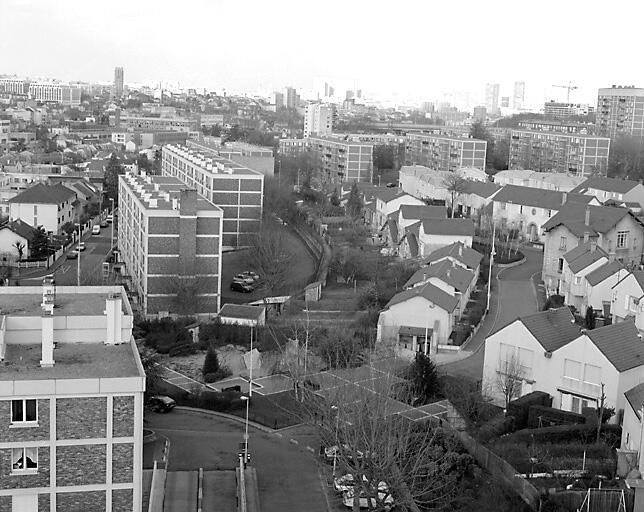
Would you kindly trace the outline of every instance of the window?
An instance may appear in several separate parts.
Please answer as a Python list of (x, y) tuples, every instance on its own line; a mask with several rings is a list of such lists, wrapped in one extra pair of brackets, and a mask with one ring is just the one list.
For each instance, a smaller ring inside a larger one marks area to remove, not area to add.
[(560, 242), (559, 249), (562, 250), (566, 250), (567, 242), (567, 237), (563, 236), (560, 237)]
[(506, 208), (506, 203), (504, 202), (500, 202), (500, 208), (501, 210), (505, 210)]
[(629, 231), (619, 231), (617, 234), (617, 242), (616, 247), (619, 248), (626, 248), (628, 243), (628, 237)]
[(12, 457), (11, 461), (12, 472), (16, 472), (34, 470), (38, 469), (38, 447), (29, 447), (27, 448), (12, 448)]
[(37, 422), (37, 401), (34, 399), (20, 399), (18, 400), (12, 400), (12, 410), (11, 423), (16, 423)]
[(581, 281), (582, 277), (580, 276), (575, 276), (574, 279), (574, 284), (577, 285), (581, 284)]
[(596, 366), (588, 364), (584, 364), (584, 382), (590, 383), (598, 385), (601, 383), (601, 367)]
[(563, 266), (564, 262), (563, 258), (559, 258), (558, 261), (558, 273), (561, 273), (563, 270)]
[(534, 217), (536, 214), (536, 210), (534, 207), (531, 211), (531, 213)]
[(547, 215), (550, 219), (552, 212), (553, 211), (549, 209), (547, 212)]

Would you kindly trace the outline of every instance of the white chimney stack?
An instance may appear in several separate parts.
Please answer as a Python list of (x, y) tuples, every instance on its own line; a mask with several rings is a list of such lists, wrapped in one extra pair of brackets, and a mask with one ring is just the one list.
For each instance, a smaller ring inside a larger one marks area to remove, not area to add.
[(110, 345), (120, 344), (122, 342), (121, 338), (122, 324), (122, 298), (119, 292), (115, 292), (109, 294), (106, 300), (106, 311), (105, 309), (107, 328), (106, 339), (105, 344)]
[(50, 309), (44, 306), (41, 318), (41, 328), (42, 336), (41, 340), (42, 356), (40, 363), (40, 367), (54, 367), (54, 361), (53, 355), (54, 347), (54, 323), (53, 308)]

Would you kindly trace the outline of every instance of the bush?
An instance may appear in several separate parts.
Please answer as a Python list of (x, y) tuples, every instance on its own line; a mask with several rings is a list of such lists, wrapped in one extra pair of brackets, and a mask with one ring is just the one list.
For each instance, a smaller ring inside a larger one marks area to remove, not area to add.
[(241, 398), (241, 393), (230, 391), (221, 392), (211, 391), (203, 391), (196, 395), (191, 397), (191, 401), (194, 406), (216, 411), (223, 412), (240, 409), (244, 406), (244, 402)]
[(217, 353), (215, 349), (209, 348), (206, 354), (202, 370), (202, 374), (204, 375), (217, 373), (220, 369), (220, 365)]
[(156, 350), (158, 353), (169, 353), (172, 347), (182, 345), (191, 345), (192, 349), (185, 348), (179, 349), (179, 353), (193, 353), (197, 349), (193, 344), (192, 334), (184, 327), (194, 322), (193, 318), (186, 317), (177, 319), (166, 318), (155, 320), (140, 320), (135, 327), (135, 331), (138, 336), (143, 336), (145, 345)]
[(564, 302), (565, 298), (560, 295), (550, 295), (547, 299), (542, 310), (547, 311), (550, 309), (554, 309), (559, 308), (564, 306)]
[(485, 442), (511, 432), (515, 431), (515, 418), (512, 416), (506, 416), (500, 415), (488, 421), (481, 426), (478, 432), (478, 437), (480, 441)]
[(530, 408), (526, 426), (529, 428), (539, 428), (567, 424), (567, 425), (582, 424), (586, 423), (586, 418), (584, 415), (545, 406), (537, 405), (532, 405)]
[(211, 383), (219, 381), (231, 376), (233, 372), (229, 368), (225, 366), (221, 366), (216, 372), (205, 373), (203, 378), (206, 383)]
[(508, 414), (514, 416), (516, 419), (516, 429), (519, 430), (525, 428), (528, 422), (530, 407), (534, 405), (550, 406), (552, 402), (552, 399), (548, 393), (538, 391), (534, 391), (517, 399), (510, 401), (508, 405)]
[[(534, 429), (526, 429), (517, 431), (511, 434), (506, 438), (511, 442), (522, 443), (534, 442), (543, 443), (562, 443), (571, 442), (590, 443), (596, 440), (596, 425), (581, 424), (583, 425), (563, 425)], [(601, 435), (601, 439), (610, 446), (619, 446), (621, 439), (621, 426), (612, 424), (602, 426)]]
[(197, 348), (192, 341), (176, 345), (172, 345), (167, 354), (171, 357), (178, 357), (182, 356), (191, 355), (197, 352)]

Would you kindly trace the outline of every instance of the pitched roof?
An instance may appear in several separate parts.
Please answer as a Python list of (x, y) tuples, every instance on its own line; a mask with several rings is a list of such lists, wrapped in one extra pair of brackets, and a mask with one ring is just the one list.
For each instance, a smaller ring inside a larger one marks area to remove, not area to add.
[(68, 188), (60, 184), (54, 185), (47, 185), (43, 183), (37, 183), (9, 200), (8, 203), (25, 203), (48, 204), (58, 204), (72, 198), (76, 198), (76, 193)]
[(4, 223), (5, 224), (0, 225), (0, 230), (5, 228), (10, 230), (28, 241), (32, 240), (37, 232), (37, 229), (31, 226), (20, 219), (16, 219), (16, 220)]
[(446, 259), (441, 261), (419, 269), (412, 276), (405, 284), (404, 288), (410, 287), (416, 284), (427, 280), (432, 277), (438, 278), (447, 284), (454, 287), (458, 291), (462, 292), (466, 290), (471, 283), (474, 276), (474, 273), (459, 266), (455, 265), (450, 261)]
[(594, 270), (586, 275), (585, 277), (588, 282), (592, 287), (600, 283), (609, 277), (615, 274), (621, 270), (626, 270), (623, 264), (617, 260), (603, 265)]
[(464, 193), (476, 195), (483, 198), (487, 198), (491, 196), (497, 192), (502, 186), (490, 181), (468, 180), (467, 181), (464, 187)]
[(543, 347), (547, 352), (552, 352), (560, 348), (579, 337), (580, 333), (580, 327), (574, 323), (574, 318), (569, 308), (566, 306), (559, 308), (535, 313), (517, 318), (517, 319), (495, 330), (493, 334), (500, 331), (515, 321), (520, 321)]
[(452, 235), (456, 236), (460, 235), (469, 236), (473, 236), (475, 230), (473, 222), (469, 219), (461, 218), (450, 218), (446, 219), (424, 219), (420, 221), (422, 223), (424, 234), (443, 235)]
[[(576, 203), (567, 203), (560, 211), (546, 222), (543, 226), (544, 231), (548, 231), (560, 225), (564, 225), (574, 234), (579, 237), (583, 237), (585, 232), (589, 232), (590, 236), (595, 236), (599, 233), (606, 233), (616, 225), (625, 216), (630, 215), (636, 220), (641, 223), (628, 209), (606, 206), (587, 205)], [(588, 226), (586, 226), (585, 221), (586, 208), (588, 208), (590, 213)]]
[(641, 410), (644, 403), (644, 382), (643, 382), (626, 391), (624, 394), (627, 400), (636, 414), (641, 420)]
[(231, 304), (224, 304), (219, 312), (219, 316), (240, 319), (248, 319), (255, 320), (264, 314), (265, 307), (255, 306)]
[(391, 238), (394, 243), (398, 243), (399, 232), (398, 229), (397, 223), (394, 219), (390, 218), (389, 218), (386, 225), (389, 229)]
[(379, 199), (387, 203), (397, 198), (408, 194), (397, 188), (380, 187), (372, 190), (371, 193), (372, 197)]
[(592, 243), (588, 242), (588, 243), (578, 245), (578, 246), (564, 254), (563, 258), (567, 261), (570, 270), (575, 274), (603, 258), (608, 258), (608, 256), (604, 250)]
[(404, 219), (419, 219), (447, 218), (447, 206), (413, 205), (401, 205), (399, 211)]
[(528, 187), (507, 184), (494, 197), (494, 202), (502, 202), (522, 205), (527, 206), (558, 210), (567, 202), (580, 203), (586, 204), (594, 199), (593, 196), (589, 196), (581, 194), (568, 193), (533, 187)]
[(451, 257), (467, 266), (469, 269), (475, 269), (480, 265), (483, 255), (472, 249), (466, 246), (462, 242), (458, 241), (457, 242), (441, 248), (429, 254), (425, 261), (426, 265), (427, 264), (440, 260), (447, 257)]
[(587, 331), (587, 335), (617, 370), (621, 372), (644, 365), (644, 342), (639, 336), (638, 331), (633, 321), (624, 321), (619, 323), (613, 324), (596, 329)]
[(608, 191), (618, 193), (627, 193), (639, 184), (637, 181), (612, 178), (598, 176), (589, 178), (578, 186), (571, 192), (578, 192), (583, 193), (591, 188), (604, 191)]
[(458, 298), (447, 293), (431, 283), (426, 283), (426, 284), (407, 290), (400, 292), (393, 297), (386, 306), (387, 309), (392, 306), (416, 297), (422, 297), (435, 304), (442, 309), (448, 312), (453, 312), (459, 302)]

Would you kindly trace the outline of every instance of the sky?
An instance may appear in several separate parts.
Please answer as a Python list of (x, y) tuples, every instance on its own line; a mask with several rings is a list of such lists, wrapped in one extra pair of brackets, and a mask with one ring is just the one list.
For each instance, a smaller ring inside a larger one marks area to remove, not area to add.
[(644, 1), (549, 0), (525, 1), (485, 0), (327, 0), (316, 2), (308, 0), (126, 0), (0, 0), (0, 74), (110, 83), (115, 65), (125, 67), (125, 83), (165, 81), (179, 82), (181, 86), (234, 91), (269, 91), (289, 85), (305, 89), (319, 88), (325, 80), (341, 88), (355, 86), (375, 96), (401, 101), (446, 99), (456, 91), (469, 91), (471, 102), (482, 102), (486, 82), (501, 83), (501, 96), (512, 96), (513, 81), (526, 81), (526, 99), (536, 103), (548, 99), (566, 100), (566, 90), (551, 85), (572, 83), (580, 88), (571, 92), (571, 101), (595, 104), (597, 88), (618, 84), (644, 87), (644, 67), (641, 63), (641, 21), (644, 17)]

